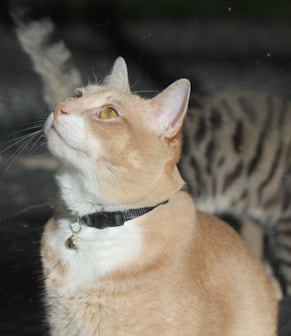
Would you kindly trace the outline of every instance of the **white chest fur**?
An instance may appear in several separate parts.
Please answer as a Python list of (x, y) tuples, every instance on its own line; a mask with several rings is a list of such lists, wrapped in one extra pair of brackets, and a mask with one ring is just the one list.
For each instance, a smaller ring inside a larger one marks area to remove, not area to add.
[(67, 268), (69, 277), (64, 289), (69, 291), (79, 289), (85, 289), (94, 286), (94, 282), (98, 281), (98, 277), (102, 276), (116, 270), (120, 269), (134, 260), (141, 251), (142, 241), (142, 233), (137, 219), (126, 222), (123, 226), (102, 229), (98, 229), (85, 226), (82, 229), (76, 236), (77, 250), (66, 248), (66, 241), (72, 234), (70, 226), (71, 221), (68, 219), (60, 219), (57, 224), (57, 229), (54, 235), (51, 236), (48, 243), (51, 247), (58, 255)]

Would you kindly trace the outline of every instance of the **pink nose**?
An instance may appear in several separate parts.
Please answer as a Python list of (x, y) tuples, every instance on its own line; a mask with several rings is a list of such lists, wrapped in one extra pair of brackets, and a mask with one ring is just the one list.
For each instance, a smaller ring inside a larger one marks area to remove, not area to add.
[(68, 106), (64, 103), (60, 103), (58, 104), (57, 104), (55, 108), (54, 115), (55, 118), (61, 115), (68, 114), (69, 114), (68, 110)]

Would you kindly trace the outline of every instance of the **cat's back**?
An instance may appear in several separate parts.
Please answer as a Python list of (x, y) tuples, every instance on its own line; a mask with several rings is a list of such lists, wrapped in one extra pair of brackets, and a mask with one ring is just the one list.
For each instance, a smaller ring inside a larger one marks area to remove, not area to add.
[[(284, 147), (290, 145), (291, 141), (290, 125), (291, 121), (291, 98), (254, 90), (244, 90), (234, 87), (229, 88), (203, 96), (192, 95), (190, 102), (188, 114), (184, 126), (184, 144), (182, 157), (192, 156), (198, 158), (203, 162), (207, 158), (208, 165), (205, 167), (208, 174), (213, 174), (216, 167), (222, 167), (232, 161), (237, 162), (237, 159), (243, 157), (244, 169), (247, 175), (251, 175), (256, 170), (263, 171), (269, 167), (268, 162), (273, 160), (273, 156), (267, 155), (267, 151), (271, 153), (281, 151), (279, 159), (286, 159), (287, 151)], [(266, 164), (260, 166), (257, 162), (253, 162), (257, 154), (259, 163), (262, 159)], [(230, 157), (225, 157), (224, 153), (228, 153)], [(288, 161), (283, 162), (287, 166)]]
[(237, 213), (246, 213), (260, 220), (267, 218), (269, 222), (274, 222), (282, 214), (282, 205), (290, 190), (290, 157), (291, 135), (290, 131), (291, 117), (291, 99), (254, 90), (244, 90), (233, 87), (204, 96), (193, 96), (184, 126), (184, 144), (180, 164), (181, 174), (187, 182), (191, 193), (194, 197), (198, 208), (211, 213), (231, 213), (234, 207)]

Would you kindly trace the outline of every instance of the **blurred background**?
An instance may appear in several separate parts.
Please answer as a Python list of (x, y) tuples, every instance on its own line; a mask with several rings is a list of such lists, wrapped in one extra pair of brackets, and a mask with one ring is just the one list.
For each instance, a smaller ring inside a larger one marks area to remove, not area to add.
[[(1, 264), (0, 289), (0, 335), (46, 335), (41, 298), (42, 286), (39, 253), (39, 239), (45, 223), (54, 210), (58, 197), (53, 175), (57, 166), (47, 153), (44, 141), (38, 143), (25, 141), (29, 133), (34, 132), (50, 112), (43, 99), (43, 89), (41, 80), (33, 70), (31, 62), (21, 49), (14, 32), (14, 27), (8, 11), (11, 5), (15, 8), (21, 4), (29, 7), (32, 19), (48, 16), (56, 25), (55, 39), (63, 39), (71, 52), (73, 62), (81, 72), (85, 83), (103, 78), (110, 69), (116, 57), (123, 56), (128, 64), (130, 81), (134, 91), (143, 91), (142, 95), (153, 95), (171, 82), (182, 77), (190, 78), (193, 92), (210, 92), (234, 83), (244, 88), (257, 88), (282, 95), (291, 95), (291, 0), (239, 0), (235, 1), (207, 0), (202, 1), (178, 0), (135, 1), (127, 0), (60, 0), (18, 1), (1, 1), (0, 24), (0, 259)], [(280, 335), (291, 335), (291, 299), (287, 298), (281, 302), (280, 325)]]

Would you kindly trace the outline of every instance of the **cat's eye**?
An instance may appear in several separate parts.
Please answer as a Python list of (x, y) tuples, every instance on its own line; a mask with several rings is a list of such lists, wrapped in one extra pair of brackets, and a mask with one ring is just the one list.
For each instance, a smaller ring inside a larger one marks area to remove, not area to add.
[(70, 101), (73, 101), (78, 99), (78, 98), (82, 97), (82, 92), (81, 91), (77, 91), (75, 95), (67, 99)]
[(117, 118), (119, 115), (116, 110), (110, 107), (107, 107), (105, 108), (100, 112), (99, 117), (101, 119), (108, 119)]

